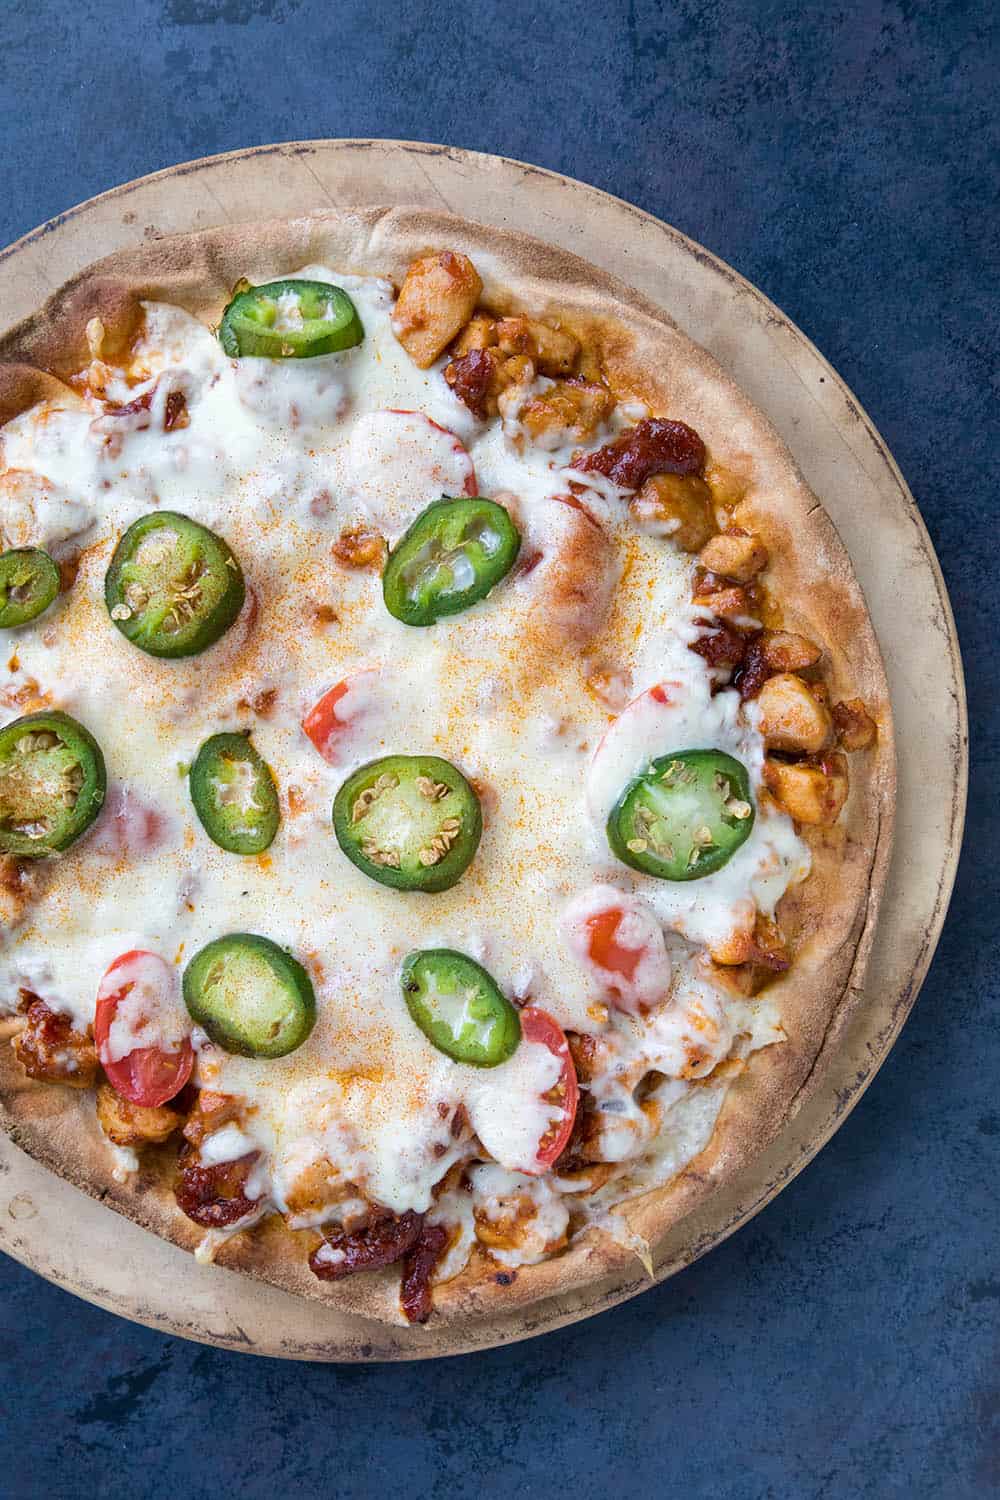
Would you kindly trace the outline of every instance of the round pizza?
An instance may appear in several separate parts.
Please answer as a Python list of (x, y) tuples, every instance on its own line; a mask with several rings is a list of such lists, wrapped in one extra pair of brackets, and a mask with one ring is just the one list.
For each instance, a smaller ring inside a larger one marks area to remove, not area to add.
[(659, 307), (559, 248), (424, 210), (367, 209), (156, 240), (91, 266), (0, 343), (0, 998), (7, 1037), (0, 1061), (2, 1120), (16, 1143), (66, 1178), (195, 1255), (372, 1317), (400, 1322), (504, 1310), (655, 1259), (665, 1231), (760, 1152), (808, 1094), (858, 1000), (890, 847), (894, 784), (891, 714), (879, 651), (856, 579), (832, 524), (766, 419)]

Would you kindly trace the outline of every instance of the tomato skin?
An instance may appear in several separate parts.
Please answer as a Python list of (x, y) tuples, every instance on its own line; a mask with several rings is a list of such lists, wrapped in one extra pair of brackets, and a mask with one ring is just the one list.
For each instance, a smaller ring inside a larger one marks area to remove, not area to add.
[(660, 922), (645, 900), (611, 885), (599, 884), (581, 892), (568, 903), (562, 915), (563, 935), (572, 954), (600, 986), (603, 1000), (620, 1012), (638, 1016), (665, 1000), (669, 994), (673, 969)]
[(104, 975), (98, 993), (93, 1031), (99, 1059), (108, 1080), (119, 1094), (133, 1104), (151, 1108), (167, 1103), (177, 1095), (189, 1080), (194, 1066), (194, 1052), (189, 1038), (185, 1038), (177, 1051), (169, 1052), (155, 1046), (135, 1048), (124, 1057), (115, 1061), (105, 1061), (105, 1054), (111, 1028), (119, 1005), (135, 984), (115, 980), (118, 971), (139, 961), (146, 961), (161, 968), (164, 987), (173, 987), (176, 981), (172, 970), (159, 956), (144, 950), (130, 950), (113, 961)]
[(577, 1110), (579, 1095), (577, 1076), (564, 1031), (546, 1011), (536, 1007), (526, 1007), (520, 1014), (522, 1036), (525, 1041), (545, 1045), (562, 1063), (562, 1073), (557, 1083), (544, 1097), (551, 1102), (560, 1104), (565, 1118), (551, 1126), (540, 1142), (533, 1163), (519, 1168), (526, 1175), (538, 1176), (547, 1171), (561, 1154), (572, 1132)]
[(478, 486), (472, 459), (461, 440), (448, 428), (428, 417), (423, 413), (409, 409), (395, 408), (388, 408), (392, 413), (404, 416), (413, 416), (422, 418), (431, 427), (451, 438), (453, 443), (455, 452), (461, 454), (468, 463), (468, 471), (464, 483), (465, 494), (471, 497), (478, 495)]
[(322, 757), (330, 764), (338, 764), (338, 741), (343, 732), (348, 729), (357, 715), (341, 716), (338, 712), (338, 706), (350, 690), (366, 680), (370, 682), (379, 674), (377, 668), (367, 668), (344, 679), (324, 694), (302, 720), (302, 729)]
[(336, 713), (336, 706), (348, 690), (348, 681), (344, 680), (336, 685), (320, 698), (302, 721), (302, 729), (323, 758), (330, 761), (330, 743), (344, 722), (339, 719)]
[(612, 906), (589, 917), (586, 921), (589, 957), (595, 965), (611, 974), (621, 974), (629, 983), (633, 981), (645, 949), (624, 947), (616, 938), (624, 914), (621, 908)]

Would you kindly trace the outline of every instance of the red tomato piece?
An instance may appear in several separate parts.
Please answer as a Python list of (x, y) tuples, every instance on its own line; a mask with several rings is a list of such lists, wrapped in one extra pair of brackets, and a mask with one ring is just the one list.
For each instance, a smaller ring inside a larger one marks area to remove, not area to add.
[(444, 435), (450, 440), (458, 467), (466, 470), (463, 480), (465, 494), (473, 496), (478, 494), (477, 480), (472, 460), (461, 440), (449, 429), (423, 414), (407, 409), (389, 408), (394, 415), (417, 418), (427, 423), (429, 427)]
[(617, 937), (624, 914), (620, 908), (610, 907), (593, 915), (586, 920), (588, 935), (588, 954), (592, 962), (600, 968), (612, 974), (619, 974), (629, 982), (633, 982), (645, 949), (641, 947), (629, 947), (618, 941)]
[[(138, 1106), (158, 1107), (176, 1096), (191, 1077), (195, 1055), (188, 1035), (177, 1039), (177, 979), (171, 967), (158, 955), (142, 950), (131, 950), (115, 960), (106, 971), (99, 988), (93, 1030), (99, 1058), (109, 1081), (120, 1095)], [(120, 1007), (128, 1001), (127, 1030), (137, 1036), (148, 1036), (151, 1044), (136, 1046), (119, 1058), (110, 1057), (110, 1035)], [(172, 1023), (171, 1046), (159, 1044), (157, 1036), (163, 1039), (163, 1025)]]
[(562, 1119), (552, 1121), (539, 1142), (533, 1162), (519, 1169), (529, 1175), (540, 1175), (549, 1169), (562, 1152), (572, 1132), (579, 1098), (577, 1076), (564, 1031), (548, 1013), (536, 1007), (526, 1007), (520, 1014), (522, 1036), (527, 1042), (545, 1045), (561, 1063), (562, 1071), (556, 1083), (543, 1097), (550, 1103), (562, 1109)]
[(654, 685), (630, 701), (610, 724), (596, 747), (587, 774), (587, 799), (593, 816), (603, 825), (628, 779), (648, 760), (670, 748), (678, 726), (678, 712), (684, 704), (685, 688), (681, 682), (668, 680)]
[(663, 1001), (670, 991), (671, 963), (660, 922), (646, 902), (613, 886), (597, 885), (583, 892), (566, 906), (563, 916), (563, 930), (570, 949), (584, 966), (594, 971), (607, 999), (620, 1011), (636, 1015)]
[(102, 814), (88, 842), (89, 849), (117, 858), (123, 855), (135, 857), (148, 853), (162, 842), (169, 828), (169, 820), (161, 811), (145, 802), (142, 797), (125, 785), (114, 785), (109, 791)]
[(339, 743), (343, 735), (366, 710), (370, 702), (371, 689), (378, 674), (377, 668), (363, 670), (341, 681), (322, 696), (302, 720), (302, 728), (321, 756), (330, 764), (336, 764), (339, 758)]

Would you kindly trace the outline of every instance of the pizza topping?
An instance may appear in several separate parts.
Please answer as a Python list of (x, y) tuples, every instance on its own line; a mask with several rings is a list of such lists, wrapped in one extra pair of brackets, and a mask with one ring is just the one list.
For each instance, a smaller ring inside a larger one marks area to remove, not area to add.
[(856, 698), (835, 704), (832, 711), (832, 717), (838, 743), (843, 750), (851, 752), (869, 748), (874, 744), (877, 738), (877, 725), (868, 713), (862, 699)]
[(508, 1059), (518, 1047), (522, 1031), (517, 1011), (484, 968), (467, 956), (449, 949), (424, 949), (410, 954), (404, 962), (400, 981), (409, 1014), (433, 1046), (454, 1061), (482, 1068), (494, 1068)]
[(526, 1043), (541, 1045), (547, 1049), (559, 1066), (559, 1074), (554, 1084), (541, 1096), (551, 1111), (548, 1124), (539, 1139), (532, 1159), (520, 1164), (519, 1170), (533, 1176), (546, 1172), (561, 1154), (572, 1132), (579, 1099), (579, 1092), (575, 1069), (565, 1034), (556, 1021), (545, 1010), (530, 1005), (522, 1011), (520, 1017), (522, 1037)]
[(117, 862), (124, 855), (128, 861), (136, 861), (164, 843), (172, 827), (172, 821), (159, 809), (151, 805), (127, 783), (119, 782), (109, 788), (101, 817), (87, 843), (88, 853), (96, 852)]
[(699, 560), (703, 568), (715, 574), (740, 583), (747, 583), (764, 569), (768, 562), (768, 553), (760, 539), (753, 534), (734, 528), (711, 538), (701, 548)]
[(375, 568), (381, 570), (387, 554), (386, 539), (377, 531), (363, 524), (360, 524), (343, 530), (331, 550), (336, 560), (346, 567), (354, 569)]
[(763, 774), (766, 786), (787, 814), (801, 824), (812, 826), (832, 826), (836, 821), (846, 801), (849, 789), (849, 779), (846, 758), (838, 752), (829, 752), (818, 762), (788, 763), (769, 756), (765, 761)]
[(259, 1153), (255, 1151), (237, 1159), (205, 1166), (200, 1164), (196, 1152), (187, 1147), (180, 1157), (180, 1171), (174, 1194), (178, 1205), (189, 1219), (207, 1229), (226, 1229), (259, 1210), (259, 1197), (251, 1194), (255, 1185), (251, 1175), (259, 1159)]
[(60, 587), (60, 571), (52, 558), (41, 549), (15, 549), (0, 554), (0, 629), (8, 629), (26, 624), (43, 613), (56, 598)]
[(106, 769), (99, 745), (84, 727), (64, 713), (42, 711), (16, 720), (0, 729), (0, 852), (22, 856), (42, 856), (65, 850), (91, 826), (103, 805), (106, 789)]
[(484, 348), (473, 348), (452, 358), (444, 370), (444, 378), (455, 394), (479, 420), (484, 421), (498, 413), (500, 396), (512, 386), (529, 384), (533, 380), (535, 372), (533, 364), (526, 355), (505, 355), (496, 347)]
[(456, 884), (476, 854), (483, 826), (479, 799), (469, 782), (453, 764), (436, 756), (391, 756), (367, 763), (352, 774), (338, 790), (333, 807), (334, 832), (343, 852), (359, 869), (379, 883), (399, 890), (444, 891)]
[(661, 473), (648, 478), (629, 504), (629, 515), (638, 529), (646, 534), (670, 540), (685, 553), (697, 553), (704, 547), (715, 531), (712, 494), (704, 480), (696, 474)]
[(600, 473), (623, 489), (639, 490), (651, 476), (664, 473), (682, 475), (703, 474), (706, 456), (705, 446), (698, 434), (685, 423), (661, 418), (649, 418), (643, 420), (597, 451), (577, 458), (572, 466), (580, 471)]
[(174, 658), (198, 654), (216, 642), (236, 620), (246, 599), (242, 569), (226, 543), (207, 528), (176, 512), (156, 511), (132, 523), (115, 549), (105, 580), (105, 602), (113, 623), (129, 641), (152, 656)]
[(373, 1218), (366, 1227), (352, 1232), (329, 1231), (321, 1244), (309, 1257), (310, 1268), (320, 1280), (338, 1281), (358, 1272), (380, 1269), (397, 1262), (412, 1251), (420, 1239), (423, 1216), (411, 1210), (400, 1215), (386, 1214)]
[(565, 377), (571, 375), (580, 351), (580, 342), (575, 336), (540, 320), (522, 316), (512, 316), (501, 319), (495, 326), (496, 342), (503, 353), (509, 355), (519, 354), (529, 356), (541, 375), (549, 377)]
[(286, 279), (255, 286), (245, 282), (238, 284), (235, 295), (224, 311), (219, 331), (219, 339), (226, 354), (233, 358), (252, 356), (274, 359), (308, 358), (340, 352), (360, 344), (365, 336), (355, 305), (344, 290), (327, 282), (298, 279)]
[[(89, 530), (95, 518), (91, 508), (59, 485), (39, 474), (26, 469), (11, 467), (0, 473), (0, 543), (7, 549), (41, 548), (58, 558), (62, 557), (66, 544)], [(47, 416), (56, 416), (55, 410), (42, 407)], [(5, 431), (5, 440), (10, 430), (9, 424)]]
[(104, 975), (97, 996), (94, 1031), (100, 1061), (116, 1093), (133, 1104), (151, 1109), (165, 1104), (179, 1093), (191, 1076), (194, 1062), (189, 1020), (179, 1000), (177, 980), (173, 969), (158, 955), (144, 950), (130, 950), (115, 960)]
[(365, 719), (370, 718), (376, 702), (375, 689), (379, 674), (377, 669), (371, 668), (362, 671), (338, 683), (321, 696), (302, 721), (302, 729), (324, 760), (333, 765), (338, 764), (347, 741), (351, 738), (350, 731)]
[(718, 621), (712, 623), (701, 618), (698, 623), (707, 628), (689, 645), (689, 649), (702, 657), (709, 666), (716, 670), (726, 672), (738, 667), (748, 654), (748, 638), (738, 630)]
[(669, 992), (672, 968), (661, 925), (645, 901), (609, 886), (595, 886), (572, 900), (564, 911), (562, 925), (570, 949), (581, 963), (598, 979), (603, 994), (619, 1012), (636, 1013), (662, 1001)]
[(473, 351), (480, 351), (497, 345), (497, 319), (487, 313), (481, 312), (471, 317), (454, 341), (450, 352), (453, 360)]
[(115, 437), (131, 431), (144, 431), (153, 424), (155, 413), (159, 414), (163, 432), (169, 432), (187, 427), (189, 419), (184, 391), (168, 382), (157, 380), (138, 396), (126, 404), (107, 403), (103, 414), (92, 423), (91, 431), (106, 437), (109, 441)]
[(200, 950), (186, 967), (183, 978), (183, 996), (192, 1019), (203, 1028), (213, 1042), (231, 1054), (270, 1059), (283, 1057), (304, 1043), (315, 1025), (316, 1005), (312, 983), (305, 969), (281, 947), (265, 937), (237, 932), (215, 940)]
[(476, 1240), (488, 1250), (493, 1259), (508, 1267), (535, 1264), (565, 1247), (569, 1232), (569, 1214), (563, 1198), (546, 1183), (538, 1181), (537, 1177), (511, 1171), (491, 1163), (474, 1167), (470, 1175), (475, 1191), (474, 1223)]
[(428, 626), (448, 615), (458, 613), (483, 600), (515, 564), (521, 538), (505, 508), (491, 500), (479, 497), (458, 499), (443, 498), (423, 511), (391, 552), (383, 574), (383, 597), (391, 615), (410, 626)]
[(444, 372), (445, 379), (456, 395), (479, 420), (485, 421), (491, 413), (491, 404), (495, 408), (495, 401), (499, 393), (497, 375), (503, 362), (497, 351), (479, 347), (473, 347), (451, 359)]
[(183, 1124), (183, 1114), (167, 1105), (147, 1106), (135, 1104), (109, 1083), (102, 1081), (97, 1085), (96, 1106), (97, 1118), (103, 1132), (114, 1145), (128, 1149), (150, 1144), (162, 1144)]
[(789, 752), (816, 754), (825, 748), (832, 738), (833, 727), (830, 712), (801, 678), (791, 673), (780, 673), (769, 678), (761, 688), (757, 698), (760, 715), (759, 728), (769, 748)]
[(420, 369), (431, 366), (471, 316), (482, 290), (482, 282), (471, 260), (462, 253), (444, 251), (421, 257), (410, 264), (399, 293), (392, 316), (392, 327), (397, 339)]
[(192, 802), (203, 827), (215, 844), (226, 851), (242, 855), (256, 855), (267, 849), (276, 835), (280, 820), (280, 807), (273, 773), (243, 733), (223, 733), (212, 736), (201, 746), (188, 774)]
[(500, 401), (505, 418), (515, 419), (537, 447), (552, 450), (572, 442), (590, 441), (610, 417), (615, 405), (614, 397), (604, 385), (577, 377), (571, 380), (562, 380), (546, 385), (539, 391), (526, 388), (523, 400), (519, 398), (509, 407)]
[(652, 760), (644, 772), (627, 786), (608, 819), (607, 832), (610, 846), (620, 860), (638, 870), (665, 880), (693, 880), (712, 873), (724, 865), (749, 836), (755, 820), (746, 768), (731, 756), (718, 750), (678, 751)]
[(432, 1310), (431, 1280), (449, 1245), (449, 1232), (441, 1225), (423, 1221), (417, 1241), (404, 1256), (399, 1300), (408, 1322), (421, 1324), (426, 1322)]
[(59, 1083), (80, 1089), (93, 1088), (97, 1073), (97, 1051), (90, 1038), (74, 1028), (71, 1016), (53, 1010), (38, 996), (26, 994), (27, 1004), (24, 1029), (15, 1037), (14, 1048), (18, 1060), (29, 1077), (46, 1082)]

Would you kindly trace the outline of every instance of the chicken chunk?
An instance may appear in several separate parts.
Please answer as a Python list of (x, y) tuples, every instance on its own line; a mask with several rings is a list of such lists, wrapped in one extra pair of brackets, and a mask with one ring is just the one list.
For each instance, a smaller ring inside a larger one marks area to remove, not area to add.
[(605, 622), (617, 579), (616, 555), (607, 534), (585, 511), (567, 502), (554, 501), (546, 542), (539, 559), (522, 583), (533, 595), (526, 641), (533, 640), (544, 653), (558, 652), (569, 646), (574, 652), (584, 650)]
[(875, 743), (877, 736), (877, 727), (860, 698), (835, 703), (832, 716), (838, 742), (843, 750), (851, 752), (869, 748)]
[(579, 380), (569, 381), (557, 381), (540, 393), (530, 397), (516, 409), (516, 417), (533, 442), (540, 448), (551, 450), (572, 442), (589, 441), (607, 420), (615, 406), (614, 397), (606, 387)]
[(134, 1147), (150, 1143), (163, 1143), (182, 1125), (184, 1115), (170, 1105), (151, 1107), (136, 1105), (122, 1096), (105, 1080), (98, 1085), (96, 1104), (98, 1120), (106, 1136), (116, 1145), (123, 1147)]
[(728, 531), (712, 537), (701, 549), (700, 562), (707, 570), (740, 583), (747, 583), (767, 566), (768, 554), (760, 539), (752, 534), (740, 531)]
[(393, 332), (419, 368), (429, 368), (470, 319), (482, 289), (482, 282), (471, 260), (462, 253), (444, 251), (420, 258), (410, 265), (396, 301), (392, 321)]
[(467, 353), (497, 346), (497, 320), (488, 314), (480, 313), (473, 316), (461, 331), (455, 340), (450, 351), (453, 358), (458, 358)]
[(761, 731), (769, 748), (806, 754), (816, 754), (827, 746), (832, 736), (832, 723), (829, 711), (813, 694), (802, 679), (792, 673), (780, 673), (765, 681), (758, 696)]
[(693, 603), (697, 606), (711, 612), (720, 619), (738, 620), (753, 616), (754, 611), (746, 591), (742, 587), (735, 586), (699, 593), (694, 596)]
[(500, 396), (512, 385), (529, 385), (534, 378), (535, 370), (531, 361), (524, 355), (505, 356), (497, 347), (473, 348), (451, 360), (444, 370), (444, 378), (458, 397), (481, 421), (498, 414)]
[(798, 672), (813, 667), (819, 660), (822, 654), (820, 646), (799, 634), (777, 630), (763, 632), (760, 642), (763, 660), (768, 669), (774, 673)]
[(685, 553), (696, 553), (705, 547), (715, 530), (712, 495), (708, 485), (699, 476), (662, 473), (648, 479), (629, 504), (629, 514), (637, 529), (651, 535), (668, 538)]
[(523, 354), (529, 356), (542, 374), (551, 377), (567, 376), (571, 374), (580, 351), (580, 341), (573, 335), (539, 320), (520, 316), (501, 319), (496, 326), (497, 344), (505, 354)]
[(46, 1082), (60, 1083), (78, 1089), (93, 1087), (97, 1072), (97, 1055), (95, 1045), (89, 1036), (75, 1029), (69, 1016), (53, 1010), (38, 996), (28, 996), (25, 1027), (14, 1039), (15, 1054), (28, 1076)]
[(764, 766), (764, 782), (784, 811), (799, 823), (812, 826), (831, 826), (836, 820), (846, 801), (849, 790), (849, 780), (846, 758), (840, 752), (830, 752), (819, 764), (809, 763), (790, 764), (767, 757)]
[(353, 569), (371, 568), (381, 570), (387, 554), (387, 544), (385, 538), (376, 530), (364, 524), (359, 524), (343, 530), (332, 548), (333, 557), (344, 566)]

